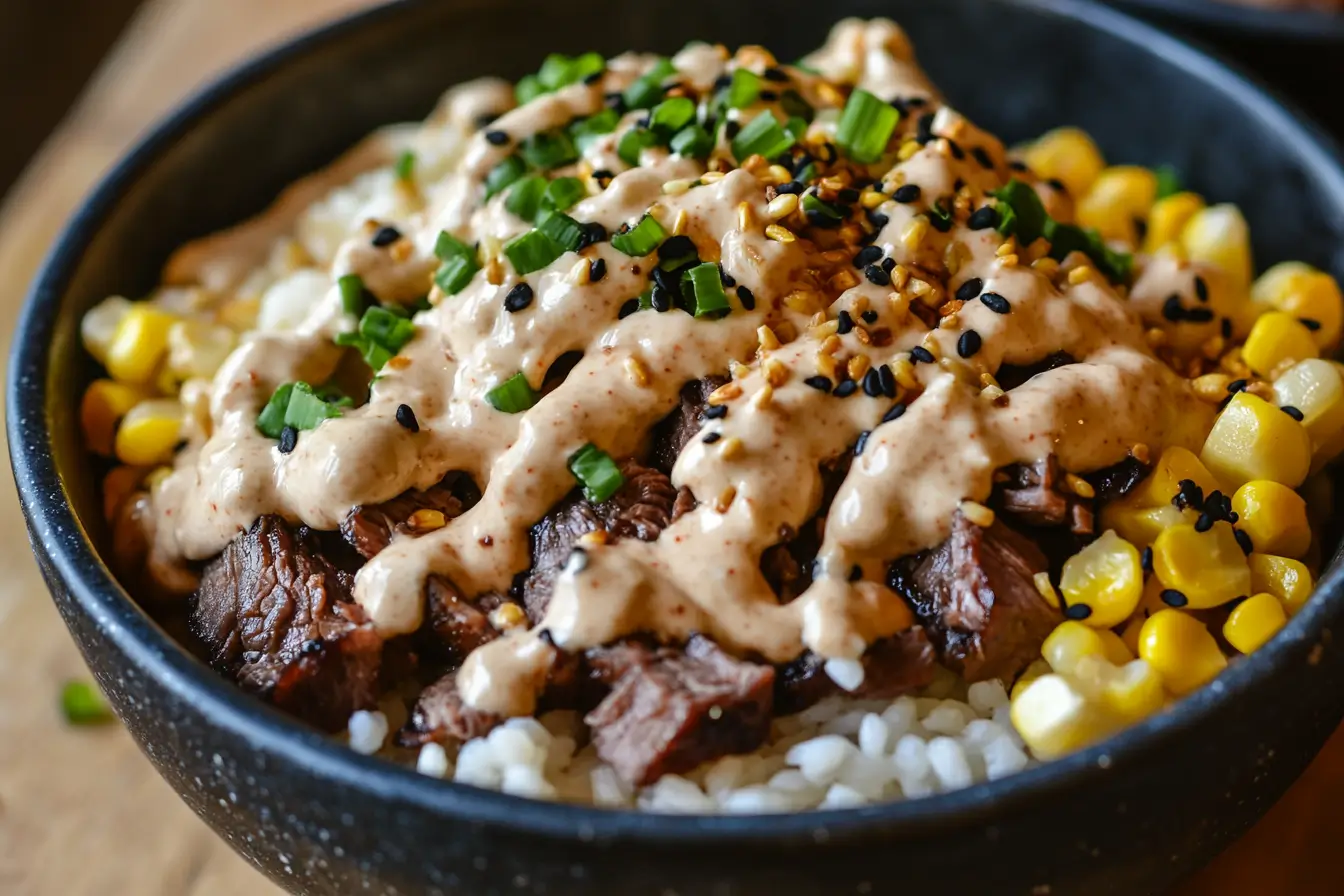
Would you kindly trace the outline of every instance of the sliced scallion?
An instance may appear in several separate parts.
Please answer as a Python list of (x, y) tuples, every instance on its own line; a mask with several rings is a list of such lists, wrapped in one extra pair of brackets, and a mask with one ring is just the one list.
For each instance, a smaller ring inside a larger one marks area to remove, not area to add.
[(785, 131), (771, 112), (763, 111), (743, 127), (732, 141), (731, 147), (734, 157), (741, 163), (751, 156), (758, 154), (768, 159), (773, 158), (791, 147), (795, 141), (794, 137)]
[(547, 212), (538, 220), (537, 229), (565, 250), (570, 251), (576, 251), (584, 245), (585, 232), (583, 226), (572, 218), (560, 212)]
[(538, 76), (534, 74), (529, 74), (520, 79), (514, 87), (515, 98), (517, 105), (521, 106), (548, 92)]
[(785, 114), (791, 117), (799, 117), (810, 123), (815, 115), (815, 111), (811, 104), (796, 90), (790, 89), (783, 92), (780, 98), (780, 105)]
[(271, 439), (278, 439), (285, 424), (285, 415), (295, 383), (285, 383), (277, 388), (259, 414), (256, 422), (257, 428), (262, 434)]
[(696, 112), (695, 102), (685, 97), (674, 97), (658, 104), (650, 114), (650, 128), (663, 139), (667, 140), (693, 120)]
[(523, 160), (515, 155), (507, 158), (490, 171), (486, 177), (485, 182), (487, 199), (508, 187), (527, 174), (527, 167)]
[(598, 503), (605, 501), (614, 495), (626, 481), (615, 461), (606, 453), (592, 444), (587, 444), (569, 458), (568, 467), (583, 488), (585, 496), (591, 501)]
[(615, 130), (619, 122), (619, 114), (613, 109), (607, 108), (594, 115), (574, 122), (569, 127), (569, 133), (580, 152), (586, 151), (589, 146), (598, 138)]
[(512, 414), (527, 410), (535, 404), (539, 396), (531, 387), (521, 371), (486, 393), (486, 400), (493, 407), (502, 412)]
[(757, 100), (761, 87), (761, 80), (759, 76), (747, 69), (739, 68), (732, 75), (731, 82), (727, 90), (727, 105), (734, 109), (741, 109), (749, 107)]
[(504, 244), (503, 251), (519, 275), (525, 275), (546, 267), (566, 252), (565, 248), (539, 229), (532, 229)]
[(359, 333), (362, 337), (383, 347), (393, 355), (397, 354), (415, 335), (415, 325), (411, 320), (379, 306), (374, 306), (367, 309), (359, 322)]
[(836, 137), (838, 145), (855, 161), (861, 164), (871, 164), (880, 160), (895, 129), (900, 117), (899, 111), (870, 93), (861, 89), (855, 89), (846, 104), (837, 127)]
[(636, 166), (640, 165), (640, 157), (643, 150), (658, 145), (659, 141), (657, 136), (653, 131), (643, 128), (635, 127), (626, 131), (621, 137), (617, 146), (617, 154), (627, 165)]
[(651, 216), (646, 214), (635, 227), (624, 233), (616, 233), (611, 238), (612, 247), (631, 257), (642, 257), (651, 253), (662, 243), (666, 236), (666, 230)]
[(443, 262), (435, 274), (435, 282), (446, 295), (453, 295), (461, 291), (465, 287), (480, 268), (474, 249), (444, 231), (440, 233), (435, 246), (435, 254)]
[(713, 139), (700, 124), (690, 124), (677, 132), (671, 141), (670, 146), (673, 152), (687, 158), (703, 159), (711, 153), (714, 145)]
[(557, 178), (550, 182), (540, 200), (540, 209), (546, 211), (564, 211), (570, 208), (586, 196), (586, 190), (582, 182), (578, 178), (572, 177)]
[(359, 275), (349, 274), (339, 278), (337, 283), (341, 298), (343, 310), (347, 313), (356, 316), (362, 314), (368, 302), (363, 281)]
[(553, 130), (537, 133), (521, 142), (520, 151), (525, 162), (532, 168), (543, 171), (558, 167), (577, 160), (578, 150), (569, 135), (564, 130)]
[(508, 211), (521, 219), (529, 221), (534, 219), (539, 209), (542, 198), (548, 187), (547, 179), (538, 175), (517, 181), (510, 187), (505, 200), (505, 206)]
[(1162, 165), (1154, 170), (1157, 180), (1156, 198), (1160, 200), (1182, 192), (1183, 188), (1181, 173), (1173, 165)]
[(844, 219), (844, 213), (822, 200), (816, 194), (808, 192), (803, 195), (800, 204), (804, 213), (816, 215), (831, 221), (839, 221)]
[[(999, 232), (1006, 236), (1015, 234), (1020, 245), (1025, 247), (1043, 235), (1048, 218), (1040, 198), (1031, 186), (1015, 178), (1001, 189), (990, 192), (999, 202), (1000, 217)], [(1005, 206), (1012, 211), (1010, 215), (1004, 211)]]
[(668, 59), (662, 58), (658, 60), (651, 69), (628, 87), (623, 95), (625, 105), (631, 109), (649, 108), (656, 104), (663, 96), (662, 82), (677, 71)]
[(104, 724), (114, 721), (115, 717), (99, 690), (91, 683), (76, 681), (69, 681), (64, 684), (61, 691), (60, 700), (61, 712), (68, 724), (79, 726), (88, 726)]
[[(694, 316), (698, 318), (709, 316), (720, 316), (731, 310), (722, 282), (718, 265), (708, 262), (697, 265), (684, 275), (684, 280), (688, 282), (694, 297)], [(687, 291), (683, 286), (683, 292)]]
[(341, 408), (318, 397), (310, 385), (304, 382), (296, 382), (290, 396), (284, 419), (285, 425), (301, 431), (313, 430), (324, 420), (339, 417), (342, 413)]
[(398, 180), (403, 181), (409, 181), (413, 178), (416, 160), (416, 154), (410, 150), (405, 150), (398, 157), (394, 167), (394, 173)]

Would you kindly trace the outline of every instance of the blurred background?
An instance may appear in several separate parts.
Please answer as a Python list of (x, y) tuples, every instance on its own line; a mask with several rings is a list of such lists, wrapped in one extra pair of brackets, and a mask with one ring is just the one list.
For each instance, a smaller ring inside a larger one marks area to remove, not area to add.
[[(0, 0), (0, 120), (5, 124), (0, 149), (0, 348), (5, 353), (25, 287), (64, 220), (105, 169), (158, 117), (218, 71), (315, 23), (373, 3), (363, 0)], [(0, 483), (0, 696), (0, 894), (43, 896), (279, 896), (279, 892), (198, 821), (115, 726), (71, 729), (62, 720), (57, 697), (62, 682), (87, 676), (48, 597), (31, 556), (10, 477)], [(1311, 113), (1338, 137), (1344, 137), (1344, 109), (1332, 90), (1344, 68), (1344, 0), (1112, 0), (1237, 61)], [(1344, 836), (1344, 735), (1340, 733), (1286, 798), (1241, 842), (1179, 891), (1180, 896), (1325, 896), (1344, 892), (1344, 858), (1335, 846)]]

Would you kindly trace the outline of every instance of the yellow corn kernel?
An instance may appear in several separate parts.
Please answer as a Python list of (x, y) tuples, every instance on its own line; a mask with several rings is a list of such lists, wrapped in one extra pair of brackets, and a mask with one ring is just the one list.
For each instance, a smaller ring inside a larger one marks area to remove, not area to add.
[[(1109, 662), (1128, 662), (1132, 657), (1123, 643), (1112, 632), (1092, 628), (1074, 620), (1066, 620), (1058, 625), (1045, 640), (1041, 648), (1042, 656), (1054, 672), (1073, 675), (1083, 657), (1094, 657)], [(1106, 638), (1110, 634), (1114, 640)]]
[(1055, 758), (1086, 746), (1104, 737), (1117, 727), (1115, 720), (1087, 700), (1080, 688), (1065, 677), (1057, 674), (1048, 674), (1040, 677), (1021, 690), (1011, 702), (1010, 716), (1015, 728), (1035, 755), (1043, 759)]
[(1344, 382), (1334, 362), (1313, 358), (1294, 365), (1275, 379), (1273, 386), (1276, 403), (1281, 406), (1293, 406), (1303, 413), (1302, 426), (1306, 429), (1312, 445), (1312, 470), (1318, 470), (1335, 457), (1344, 447)]
[(1317, 345), (1323, 350), (1331, 349), (1338, 341), (1344, 324), (1344, 299), (1339, 286), (1332, 276), (1301, 262), (1284, 262), (1271, 267), (1256, 280), (1251, 289), (1251, 300), (1265, 310), (1274, 309), (1290, 314), (1296, 318), (1314, 321), (1320, 327), (1312, 332)]
[(1137, 243), (1135, 219), (1146, 219), (1156, 199), (1157, 177), (1151, 170), (1136, 166), (1114, 166), (1104, 170), (1078, 203), (1076, 216), (1080, 225), (1097, 229), (1107, 240), (1122, 240), (1132, 246)]
[(1037, 679), (1052, 672), (1051, 668), (1048, 662), (1043, 659), (1037, 659), (1028, 665), (1018, 677), (1011, 690), (1010, 699), (1016, 699), (1020, 692)]
[(1257, 373), (1267, 378), (1280, 369), (1305, 359), (1316, 358), (1319, 354), (1316, 342), (1311, 331), (1294, 317), (1282, 312), (1272, 311), (1258, 316), (1242, 348), (1242, 358)]
[(1162, 531), (1172, 526), (1187, 522), (1193, 522), (1197, 518), (1192, 511), (1182, 511), (1169, 503), (1155, 507), (1138, 506), (1126, 499), (1109, 503), (1102, 509), (1101, 524), (1103, 528), (1114, 529), (1122, 539), (1140, 548), (1149, 547)]
[(1292, 557), (1301, 557), (1310, 546), (1311, 534), (1305, 500), (1293, 490), (1279, 483), (1267, 480), (1256, 480), (1242, 485), (1233, 496), (1232, 507), (1239, 517), (1238, 526), (1249, 536), (1254, 547), (1261, 552)]
[(1161, 676), (1151, 664), (1141, 659), (1135, 659), (1120, 666), (1109, 678), (1100, 694), (1101, 703), (1110, 711), (1130, 724), (1141, 720), (1162, 709), (1167, 699), (1165, 687)]
[(125, 417), (117, 431), (115, 441), (115, 452), (118, 459), (124, 464), (146, 466), (168, 463), (171, 459), (181, 434), (183, 414), (180, 402), (175, 399), (154, 399), (137, 404)]
[(1145, 622), (1140, 634), (1139, 645), (1140, 657), (1149, 663), (1161, 677), (1167, 690), (1177, 695), (1187, 694), (1215, 678), (1226, 666), (1227, 662), (1216, 641), (1203, 624), (1193, 617), (1178, 610), (1166, 609), (1156, 613)]
[(1188, 600), (1190, 609), (1205, 609), (1219, 606), (1251, 592), (1251, 574), (1246, 557), (1235, 537), (1232, 526), (1224, 521), (1218, 521), (1206, 532), (1197, 532), (1195, 525), (1183, 524), (1164, 530), (1153, 543), (1153, 569), (1164, 588), (1180, 591)]
[(131, 384), (146, 384), (152, 381), (157, 369), (167, 350), (169, 328), (175, 320), (173, 316), (143, 303), (136, 303), (123, 316), (108, 347), (105, 365), (113, 378), (121, 382)]
[(87, 447), (98, 455), (109, 456), (113, 455), (115, 434), (119, 422), (130, 410), (147, 397), (143, 390), (106, 379), (99, 379), (92, 382), (86, 390), (81, 401), (80, 420)]
[(1150, 213), (1144, 244), (1144, 251), (1151, 254), (1169, 244), (1179, 241), (1182, 231), (1191, 218), (1206, 207), (1204, 201), (1198, 194), (1183, 192), (1157, 200)]
[(1097, 146), (1087, 133), (1075, 127), (1065, 127), (1051, 131), (1044, 135), (1025, 151), (1024, 160), (1034, 173), (1044, 180), (1054, 178), (1063, 182), (1070, 193), (1077, 198), (1083, 196), (1093, 184), (1106, 164)]
[(1206, 494), (1220, 488), (1218, 480), (1195, 454), (1185, 448), (1174, 446), (1163, 451), (1152, 471), (1127, 498), (1139, 506), (1158, 507), (1169, 505), (1180, 489), (1180, 481), (1187, 479), (1194, 481)]
[(1277, 407), (1251, 394), (1240, 392), (1235, 395), (1219, 415), (1201, 450), (1200, 460), (1225, 485), (1234, 489), (1251, 480), (1270, 479), (1295, 488), (1303, 482), (1310, 468), (1312, 449), (1310, 438), (1302, 424)]
[(144, 478), (146, 472), (143, 468), (121, 465), (114, 467), (103, 479), (103, 506), (105, 519), (109, 522), (113, 522), (126, 499), (137, 489)]
[(86, 350), (100, 363), (106, 363), (108, 349), (126, 312), (131, 309), (132, 303), (126, 298), (119, 296), (111, 296), (96, 305), (84, 314), (80, 325), (81, 339)]
[(1233, 609), (1223, 626), (1223, 633), (1226, 640), (1241, 653), (1250, 654), (1272, 638), (1287, 622), (1287, 613), (1279, 600), (1274, 594), (1262, 592), (1252, 596)]
[(1233, 204), (1221, 204), (1199, 211), (1191, 217), (1181, 234), (1181, 243), (1189, 260), (1208, 262), (1222, 269), (1237, 293), (1244, 294), (1249, 287), (1252, 274), (1252, 264), (1248, 226), (1239, 209)]
[(1304, 563), (1290, 558), (1254, 552), (1248, 558), (1251, 575), (1251, 593), (1267, 592), (1275, 595), (1281, 602), (1289, 615), (1295, 615), (1305, 604), (1310, 597), (1314, 586), (1312, 575)]
[(1092, 610), (1085, 622), (1088, 627), (1107, 629), (1120, 623), (1130, 616), (1137, 606), (1143, 590), (1143, 573), (1138, 550), (1111, 530), (1106, 530), (1102, 536), (1065, 561), (1059, 584), (1068, 605), (1084, 604)]

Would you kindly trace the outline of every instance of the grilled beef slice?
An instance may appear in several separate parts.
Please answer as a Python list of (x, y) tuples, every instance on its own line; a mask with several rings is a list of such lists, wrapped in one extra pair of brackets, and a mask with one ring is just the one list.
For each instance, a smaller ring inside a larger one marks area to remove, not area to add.
[[(906, 631), (872, 644), (862, 658), (865, 673), (864, 682), (851, 696), (862, 699), (889, 699), (924, 687), (932, 682), (936, 667), (935, 651), (925, 631), (918, 625)], [(775, 684), (775, 709), (778, 716), (799, 712), (830, 696), (845, 693), (825, 672), (823, 659), (808, 651), (797, 659), (778, 668)]]
[(397, 744), (404, 747), (417, 747), (432, 741), (442, 742), (450, 740), (464, 741), (484, 736), (504, 721), (501, 716), (466, 707), (456, 685), (456, 671), (444, 676), (421, 692), (406, 724), (396, 735)]
[(707, 420), (708, 396), (730, 380), (725, 376), (709, 376), (688, 383), (681, 389), (681, 405), (655, 427), (653, 438), (652, 463), (656, 468), (669, 475), (683, 449), (700, 431)]
[(430, 575), (425, 586), (426, 610), (426, 623), (417, 640), (419, 646), (428, 656), (450, 668), (457, 668), (477, 648), (499, 637), (499, 633), (490, 622), (489, 614), (510, 601), (495, 592), (488, 593), (469, 601), (451, 581), (439, 575)]
[(412, 533), (413, 529), (407, 522), (415, 512), (423, 509), (440, 511), (448, 520), (457, 516), (464, 510), (464, 503), (459, 486), (460, 474), (450, 473), (444, 480), (425, 491), (411, 489), (388, 501), (373, 505), (360, 505), (353, 508), (342, 523), (340, 529), (342, 536), (365, 559), (371, 558), (386, 548), (395, 534)]
[(704, 762), (730, 754), (750, 752), (762, 744), (769, 733), (773, 702), (774, 668), (738, 660), (704, 637), (694, 636), (683, 650), (666, 648), (626, 651), (611, 671), (621, 671), (610, 693), (586, 718), (599, 756), (631, 784), (646, 785), (666, 774), (689, 771)]
[(577, 489), (533, 527), (531, 534), (532, 548), (531, 572), (523, 583), (523, 597), (528, 616), (535, 624), (543, 617), (550, 600), (554, 582), (581, 537), (596, 530), (604, 530), (612, 539), (631, 538), (652, 542), (670, 524), (679, 494), (662, 472), (628, 460), (621, 464), (626, 483), (609, 499), (599, 504), (592, 503)]
[(938, 649), (944, 663), (972, 682), (996, 677), (1010, 681), (1036, 657), (1045, 638), (1063, 617), (1040, 596), (1032, 577), (1047, 568), (1046, 557), (1033, 542), (998, 521), (988, 529), (979, 528), (957, 512), (949, 539), (915, 563), (893, 565), (892, 586), (908, 600)]
[(351, 597), (353, 576), (332, 564), (322, 552), (316, 536), (305, 527), (292, 528), (276, 515), (263, 516), (205, 567), (199, 587), (190, 602), (189, 628), (206, 647), (210, 663), (244, 687), (271, 699), (278, 707), (328, 730), (343, 727), (352, 711), (374, 705), (377, 696), (383, 644)]
[(1094, 531), (1094, 514), (1091, 500), (1081, 498), (1065, 486), (1063, 472), (1053, 454), (1030, 464), (1013, 464), (1000, 471), (1001, 481), (995, 492), (994, 501), (999, 509), (1031, 526), (1048, 527), (1067, 524), (1071, 532), (1077, 535), (1091, 535)]

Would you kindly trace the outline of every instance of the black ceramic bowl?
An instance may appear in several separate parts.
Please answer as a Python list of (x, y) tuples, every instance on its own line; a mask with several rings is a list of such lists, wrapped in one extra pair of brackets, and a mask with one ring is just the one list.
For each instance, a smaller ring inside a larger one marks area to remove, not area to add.
[(1344, 41), (1344, 14), (1311, 9), (1276, 9), (1242, 5), (1230, 0), (1108, 0), (1115, 5), (1161, 20), (1228, 35), (1237, 35), (1262, 40), (1299, 42), (1309, 44)]
[(346, 751), (235, 690), (171, 640), (113, 579), (100, 554), (107, 544), (93, 468), (81, 449), (75, 410), (82, 388), (95, 371), (77, 342), (79, 315), (106, 294), (147, 291), (172, 247), (259, 211), (284, 184), (325, 162), (380, 123), (423, 116), (446, 85), (487, 72), (520, 76), (551, 50), (675, 49), (691, 38), (768, 43), (787, 59), (821, 42), (831, 16), (888, 14), (904, 21), (937, 82), (969, 115), (1014, 141), (1066, 122), (1088, 127), (1115, 160), (1180, 165), (1196, 189), (1241, 203), (1254, 225), (1260, 262), (1301, 257), (1344, 275), (1344, 178), (1333, 150), (1315, 131), (1237, 75), (1161, 34), (1102, 8), (1068, 0), (845, 0), (826, 7), (795, 1), (652, 4), (612, 0), (540, 5), (504, 0), (396, 3), (307, 36), (231, 74), (166, 120), (118, 165), (76, 214), (39, 274), (14, 342), (8, 399), (9, 446), (35, 552), (60, 611), (120, 716), (164, 777), (234, 847), (283, 886), (305, 893), (551, 894), (761, 896), (894, 892), (1133, 894), (1160, 890), (1214, 854), (1250, 825), (1296, 777), (1344, 714), (1344, 658), (1329, 636), (1344, 614), (1344, 573), (1335, 562), (1312, 602), (1277, 639), (1190, 699), (1110, 742), (1009, 779), (934, 798), (856, 810), (768, 817), (667, 817), (544, 804), (444, 783)]

